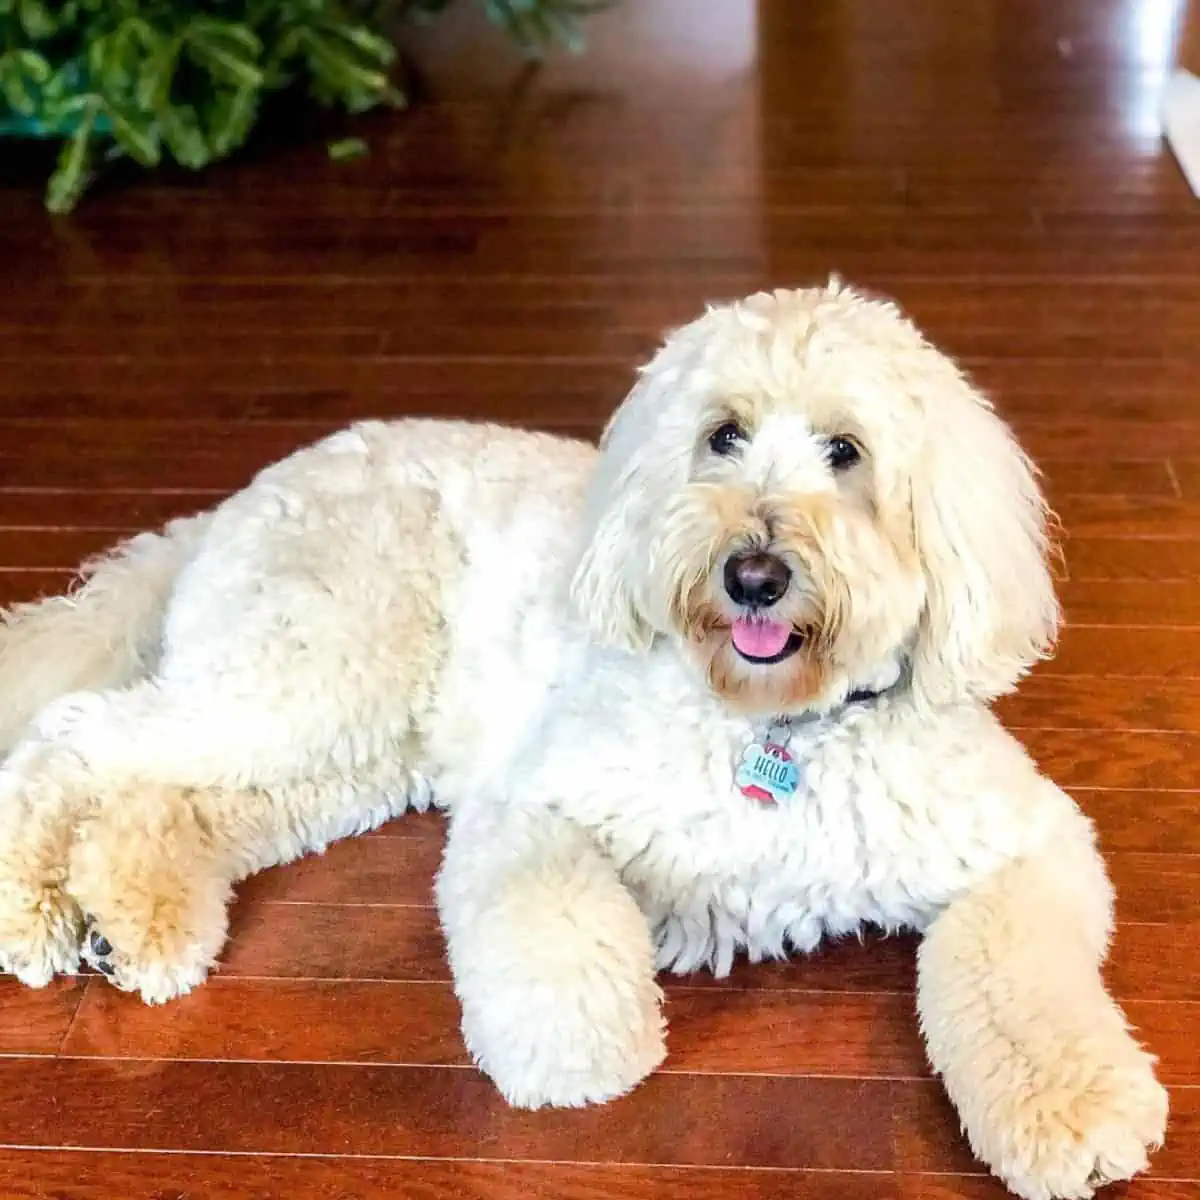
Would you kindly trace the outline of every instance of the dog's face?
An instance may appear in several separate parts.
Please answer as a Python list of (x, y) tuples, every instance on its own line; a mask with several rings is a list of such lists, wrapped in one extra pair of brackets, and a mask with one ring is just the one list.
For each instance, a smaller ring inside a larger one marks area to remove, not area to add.
[(1010, 689), (1053, 640), (1059, 615), (1047, 562), (1047, 512), (1030, 463), (987, 403), (894, 307), (832, 284), (828, 288), (758, 295), (710, 312), (671, 336), (608, 425), (591, 494), (584, 549), (572, 593), (599, 639), (636, 650), (658, 635), (675, 639), (706, 673), (711, 687), (734, 708), (749, 713), (793, 712), (839, 702), (853, 689), (889, 683), (906, 668), (916, 689), (931, 702), (991, 698)]

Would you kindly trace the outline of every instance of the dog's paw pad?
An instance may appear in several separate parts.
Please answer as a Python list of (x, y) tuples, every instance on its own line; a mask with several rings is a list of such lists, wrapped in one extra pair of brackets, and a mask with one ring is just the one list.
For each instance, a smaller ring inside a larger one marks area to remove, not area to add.
[(93, 924), (92, 918), (88, 917), (82, 955), (84, 961), (91, 967), (115, 982), (116, 966), (108, 959), (113, 953), (113, 946), (109, 941)]

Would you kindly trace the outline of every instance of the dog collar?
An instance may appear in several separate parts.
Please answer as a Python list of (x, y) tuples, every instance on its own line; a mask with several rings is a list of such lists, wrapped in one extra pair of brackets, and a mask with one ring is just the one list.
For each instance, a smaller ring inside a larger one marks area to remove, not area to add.
[(735, 783), (744, 796), (765, 805), (778, 805), (790, 799), (800, 787), (802, 771), (788, 749), (796, 724), (806, 724), (836, 715), (852, 707), (872, 703), (892, 688), (882, 690), (860, 689), (851, 692), (838, 708), (829, 713), (807, 713), (797, 717), (781, 715), (773, 718), (763, 736), (755, 738), (744, 752), (735, 773)]

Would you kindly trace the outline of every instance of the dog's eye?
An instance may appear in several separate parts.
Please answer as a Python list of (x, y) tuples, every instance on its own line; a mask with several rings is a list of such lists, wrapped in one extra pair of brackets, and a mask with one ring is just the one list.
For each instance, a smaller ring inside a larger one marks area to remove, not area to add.
[(835, 436), (828, 441), (827, 448), (827, 460), (834, 471), (844, 471), (859, 461), (861, 454), (857, 445), (847, 437)]
[(709, 437), (709, 446), (714, 453), (721, 456), (727, 456), (733, 453), (741, 442), (745, 441), (745, 431), (736, 422), (726, 422), (717, 428)]

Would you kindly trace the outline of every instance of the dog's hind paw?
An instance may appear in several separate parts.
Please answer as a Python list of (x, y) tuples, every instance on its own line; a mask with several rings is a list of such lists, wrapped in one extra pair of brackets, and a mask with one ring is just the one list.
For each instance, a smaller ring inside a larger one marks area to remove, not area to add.
[(183, 995), (205, 981), (212, 961), (199, 944), (193, 943), (183, 946), (172, 956), (145, 954), (140, 959), (115, 947), (93, 919), (89, 917), (82, 949), (82, 961), (106, 977), (108, 981), (120, 990), (137, 993), (147, 1004), (161, 1004)]

